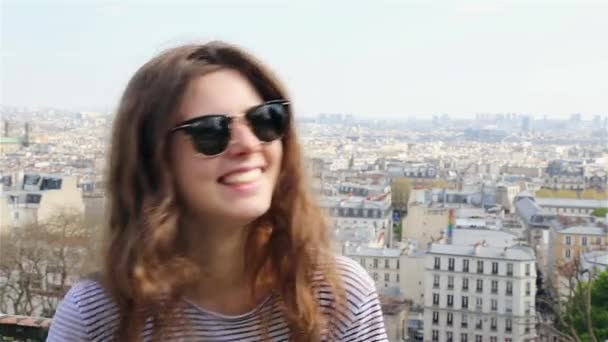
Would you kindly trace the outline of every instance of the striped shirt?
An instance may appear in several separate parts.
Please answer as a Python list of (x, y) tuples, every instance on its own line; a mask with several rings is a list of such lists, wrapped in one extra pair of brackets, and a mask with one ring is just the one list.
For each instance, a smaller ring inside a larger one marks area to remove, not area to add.
[[(340, 256), (336, 258), (339, 275), (343, 281), (346, 297), (346, 311), (340, 312), (332, 308), (334, 298), (318, 274), (314, 277), (313, 282), (322, 311), (333, 323), (332, 335), (323, 337), (323, 341), (358, 342), (384, 342), (388, 341), (384, 325), (380, 304), (374, 283), (366, 272), (359, 264), (348, 258)], [(188, 337), (177, 327), (171, 331), (173, 341), (253, 342), (262, 340), (262, 329), (259, 318), (270, 313), (270, 320), (266, 330), (271, 341), (290, 341), (290, 330), (281, 310), (282, 302), (279, 294), (273, 293), (247, 314), (235, 315), (226, 315), (206, 310), (188, 301), (184, 313), (191, 323)], [(74, 285), (68, 292), (58, 308), (51, 324), (47, 342), (110, 341), (118, 325), (118, 308), (100, 284), (94, 280), (82, 280)], [(149, 341), (152, 333), (152, 324), (148, 321), (143, 328), (142, 335), (145, 341)]]

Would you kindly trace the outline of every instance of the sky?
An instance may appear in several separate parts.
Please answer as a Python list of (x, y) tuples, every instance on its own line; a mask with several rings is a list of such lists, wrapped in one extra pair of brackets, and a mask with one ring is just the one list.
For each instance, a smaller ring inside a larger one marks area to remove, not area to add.
[(608, 1), (571, 0), (471, 1), (343, 0), (140, 0), (0, 0), (0, 104), (24, 106), (46, 106), (82, 111), (110, 111), (114, 109), (127, 82), (140, 65), (162, 50), (181, 44), (219, 39), (237, 44), (251, 51), (277, 72), (288, 88), (299, 114), (308, 116), (324, 113), (350, 113), (362, 117), (410, 118), (446, 114), (456, 117), (470, 117), (477, 113), (519, 113), (542, 117), (567, 117), (573, 113), (582, 113), (584, 118), (608, 113)]

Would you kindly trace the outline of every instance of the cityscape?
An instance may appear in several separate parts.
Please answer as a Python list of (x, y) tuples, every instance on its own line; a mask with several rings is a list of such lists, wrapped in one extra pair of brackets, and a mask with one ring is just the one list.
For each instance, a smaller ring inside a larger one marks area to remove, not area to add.
[[(305, 167), (318, 202), (331, 222), (333, 251), (357, 261), (369, 274), (379, 292), (389, 341), (487, 341), (491, 342), (548, 341), (597, 341), (606, 337), (608, 274), (608, 115), (573, 113), (564, 120), (526, 113), (473, 113), (467, 118), (438, 114), (425, 119), (370, 118), (348, 113), (324, 113), (296, 117), (297, 130), (305, 156)], [(112, 113), (4, 106), (0, 107), (0, 336), (13, 336), (15, 340), (42, 339), (58, 304), (72, 284), (98, 268), (95, 257), (104, 220), (104, 177)]]

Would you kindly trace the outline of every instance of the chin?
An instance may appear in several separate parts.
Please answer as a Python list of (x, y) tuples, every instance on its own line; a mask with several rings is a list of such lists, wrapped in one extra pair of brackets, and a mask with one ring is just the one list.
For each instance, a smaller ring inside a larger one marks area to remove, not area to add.
[(251, 222), (263, 215), (268, 211), (270, 207), (270, 203), (266, 204), (260, 203), (253, 203), (246, 205), (231, 204), (230, 208), (230, 212), (227, 216), (239, 221)]

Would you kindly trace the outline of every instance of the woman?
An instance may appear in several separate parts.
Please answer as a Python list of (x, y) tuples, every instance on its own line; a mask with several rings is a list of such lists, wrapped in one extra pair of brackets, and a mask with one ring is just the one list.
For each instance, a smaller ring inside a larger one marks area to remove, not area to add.
[(328, 227), (319, 208), (313, 201), (301, 167), (301, 155), (294, 130), (291, 105), (285, 91), (270, 71), (254, 58), (236, 47), (219, 42), (203, 45), (188, 45), (166, 51), (147, 63), (133, 76), (124, 93), (114, 124), (108, 182), (109, 216), (107, 247), (104, 270), (98, 278), (83, 280), (73, 286), (56, 312), (49, 334), (48, 341), (168, 341), (387, 341), (375, 285), (364, 270), (351, 260), (331, 255), (328, 238)]

